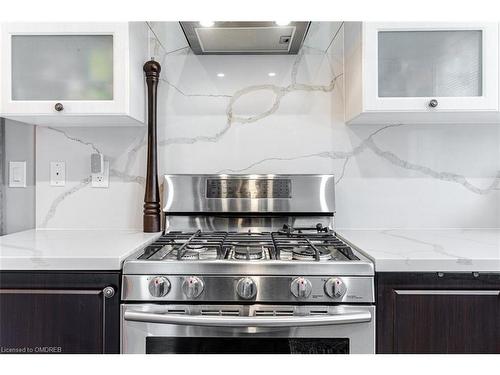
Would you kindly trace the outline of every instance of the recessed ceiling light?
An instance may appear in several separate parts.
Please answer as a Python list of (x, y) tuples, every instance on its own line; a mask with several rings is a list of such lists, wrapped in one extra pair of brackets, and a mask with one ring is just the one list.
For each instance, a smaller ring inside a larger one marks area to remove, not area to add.
[(215, 22), (213, 21), (201, 21), (199, 22), (201, 26), (206, 27), (210, 27), (214, 26)]
[(269, 77), (273, 77), (277, 75), (276, 74), (275, 72), (269, 72), (268, 75)]
[(290, 24), (290, 21), (275, 21), (275, 23), (279, 26), (286, 26)]
[(217, 77), (223, 77), (226, 75), (223, 73), (217, 73)]

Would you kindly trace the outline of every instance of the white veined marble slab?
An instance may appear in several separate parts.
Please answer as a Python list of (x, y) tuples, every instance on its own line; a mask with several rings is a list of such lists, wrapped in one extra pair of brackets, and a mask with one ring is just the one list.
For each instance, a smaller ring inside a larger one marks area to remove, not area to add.
[(496, 272), (500, 272), (500, 229), (470, 229), (402, 230), (398, 229), (376, 230), (346, 230), (338, 229), (337, 234), (367, 255), (374, 261), (376, 272)]
[(120, 270), (125, 259), (134, 252), (156, 239), (161, 233), (145, 233), (135, 230), (42, 230), (28, 230), (0, 237), (0, 270)]

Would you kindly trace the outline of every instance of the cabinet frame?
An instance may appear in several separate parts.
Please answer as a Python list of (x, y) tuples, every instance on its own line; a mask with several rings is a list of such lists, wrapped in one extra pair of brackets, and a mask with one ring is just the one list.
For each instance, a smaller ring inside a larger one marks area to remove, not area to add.
[[(31, 115), (56, 114), (65, 115), (94, 113), (107, 114), (113, 114), (123, 112), (129, 94), (127, 85), (123, 78), (128, 70), (128, 37), (128, 23), (3, 23), (2, 28), (2, 74), (3, 78), (2, 85), (3, 98), (2, 111), (6, 114), (24, 114)], [(69, 35), (111, 35), (113, 39), (113, 100), (12, 100), (12, 37), (16, 35), (56, 35), (60, 36)], [(64, 105), (64, 110), (59, 113), (54, 109), (54, 105), (59, 102)]]
[[(367, 110), (385, 110), (428, 111), (442, 112), (447, 111), (465, 111), (498, 110), (498, 25), (494, 23), (455, 23), (417, 22), (413, 23), (391, 22), (383, 23), (368, 23), (364, 24), (363, 41), (365, 48), (364, 64), (365, 88), (365, 106)], [(378, 97), (378, 33), (385, 31), (466, 31), (468, 30), (477, 30), (482, 32), (482, 96), (456, 97)], [(439, 103), (437, 108), (432, 108), (427, 105), (431, 99), (437, 99)]]

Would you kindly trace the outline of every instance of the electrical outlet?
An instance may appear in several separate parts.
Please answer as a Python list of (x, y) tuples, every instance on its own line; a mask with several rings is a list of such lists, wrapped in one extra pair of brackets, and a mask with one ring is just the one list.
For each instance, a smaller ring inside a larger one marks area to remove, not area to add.
[(103, 164), (103, 169), (102, 173), (93, 173), (92, 175), (92, 179), (91, 184), (93, 188), (108, 188), (109, 186), (109, 161), (104, 161)]
[(65, 162), (60, 161), (58, 162), (50, 162), (50, 185), (53, 186), (65, 186)]

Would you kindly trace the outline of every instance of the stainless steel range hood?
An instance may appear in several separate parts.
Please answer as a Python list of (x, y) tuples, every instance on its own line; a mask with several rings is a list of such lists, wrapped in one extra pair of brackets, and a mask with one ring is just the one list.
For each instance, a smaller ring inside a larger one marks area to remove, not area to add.
[(195, 54), (297, 54), (301, 46), (309, 28), (310, 22), (291, 22), (286, 25), (278, 25), (277, 23), (270, 21), (249, 22), (245, 21), (237, 22), (216, 22), (211, 26), (203, 26), (198, 22), (179, 22), (182, 28), (191, 48)]

